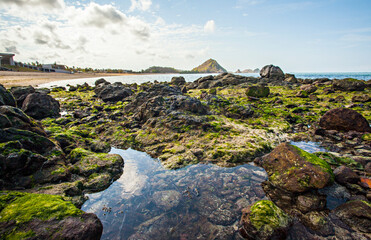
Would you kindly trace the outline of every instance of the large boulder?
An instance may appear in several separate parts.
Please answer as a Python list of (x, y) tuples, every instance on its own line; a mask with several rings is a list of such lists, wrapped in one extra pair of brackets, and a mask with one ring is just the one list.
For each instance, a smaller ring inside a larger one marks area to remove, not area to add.
[(41, 194), (35, 194), (14, 192), (0, 194), (0, 239), (77, 239), (100, 239), (103, 229), (102, 224), (95, 214), (88, 214), (77, 208), (70, 202), (64, 201), (61, 196)]
[(14, 97), (11, 92), (7, 90), (4, 86), (0, 84), (0, 106), (3, 105), (8, 105), (16, 107), (16, 102)]
[(129, 88), (121, 84), (115, 84), (117, 83), (105, 85), (106, 84), (102, 83), (95, 88), (95, 92), (99, 98), (100, 98), (105, 102), (116, 102), (121, 101), (125, 98), (131, 96), (134, 92)]
[(366, 88), (366, 84), (365, 81), (349, 78), (345, 78), (347, 79), (335, 80), (333, 81), (332, 86), (335, 90), (346, 91), (362, 91)]
[(333, 210), (334, 211), (337, 217), (338, 217), (352, 228), (357, 231), (360, 231), (366, 233), (371, 233), (371, 206), (370, 202), (369, 202), (357, 200), (355, 201), (349, 201)]
[(10, 90), (15, 98), (17, 102), (17, 106), (22, 108), (23, 102), (28, 95), (34, 93), (35, 93), (35, 89), (31, 86), (20, 86), (18, 87), (12, 87)]
[(287, 143), (283, 143), (278, 146), (270, 153), (262, 157), (261, 162), (263, 168), (267, 171), (271, 184), (291, 192), (298, 193), (307, 191), (311, 189), (319, 189), (324, 187), (333, 182), (334, 176), (330, 166), (323, 160), (314, 155), (304, 151), (297, 147)]
[(267, 65), (263, 67), (260, 72), (260, 76), (263, 78), (265, 78), (277, 80), (284, 80), (285, 78), (285, 76), (283, 72), (280, 68), (280, 67), (272, 65)]
[(261, 85), (256, 85), (258, 86), (252, 86), (248, 87), (246, 91), (246, 95), (249, 97), (258, 97), (258, 98), (262, 97), (266, 97), (270, 94), (270, 90), (269, 87)]
[(291, 219), (284, 212), (271, 201), (265, 200), (261, 200), (242, 210), (242, 215), (240, 223), (240, 227), (239, 231), (242, 236), (246, 239), (259, 239), (263, 240), (274, 239), (286, 239), (287, 232), (291, 223)]
[(360, 132), (371, 132), (371, 128), (367, 120), (359, 113), (353, 110), (345, 108), (337, 108), (328, 111), (323, 115), (319, 121), (319, 126), (324, 129), (329, 130), (346, 131), (350, 131), (352, 130)]
[(185, 77), (180, 76), (178, 77), (172, 77), (171, 82), (172, 86), (173, 85), (181, 86), (185, 84), (186, 82), (184, 78)]
[(187, 111), (198, 114), (206, 114), (208, 110), (209, 109), (198, 100), (198, 99), (186, 96), (178, 95), (174, 95), (167, 98), (170, 102), (170, 109), (172, 110), (176, 110)]
[(22, 110), (28, 115), (38, 120), (49, 117), (59, 117), (60, 115), (60, 106), (59, 102), (49, 95), (37, 93), (33, 93), (28, 95), (24, 101), (22, 106)]
[(318, 88), (314, 85), (308, 84), (304, 85), (303, 84), (300, 88), (300, 90), (304, 91), (309, 94), (314, 93), (317, 89)]

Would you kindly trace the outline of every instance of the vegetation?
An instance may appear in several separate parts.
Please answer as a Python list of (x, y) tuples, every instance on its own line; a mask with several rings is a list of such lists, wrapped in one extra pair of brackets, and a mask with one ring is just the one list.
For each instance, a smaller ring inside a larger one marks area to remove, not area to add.
[(226, 69), (225, 69), (221, 66), (219, 64), (216, 60), (212, 59), (210, 59), (205, 62), (197, 67), (193, 69), (192, 68), (192, 72), (201, 73), (220, 73), (227, 72)]

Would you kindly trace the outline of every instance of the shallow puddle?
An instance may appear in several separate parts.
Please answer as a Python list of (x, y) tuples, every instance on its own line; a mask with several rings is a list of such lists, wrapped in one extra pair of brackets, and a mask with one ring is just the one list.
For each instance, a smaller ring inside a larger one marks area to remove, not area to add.
[(310, 153), (321, 152), (328, 152), (325, 148), (320, 146), (320, 143), (316, 142), (306, 141), (308, 142), (302, 141), (295, 142), (293, 141), (289, 143), (293, 145), (294, 145)]
[(89, 199), (83, 206), (82, 210), (95, 213), (102, 222), (104, 227), (102, 239), (233, 239), (237, 234), (238, 222), (241, 216), (241, 209), (258, 200), (266, 198), (260, 184), (268, 178), (265, 172), (262, 168), (247, 164), (232, 168), (224, 168), (209, 164), (199, 164), (176, 170), (165, 170), (159, 161), (142, 152), (130, 149), (122, 150), (112, 148), (111, 153), (121, 154), (125, 161), (124, 174), (106, 190), (98, 193), (88, 195)]

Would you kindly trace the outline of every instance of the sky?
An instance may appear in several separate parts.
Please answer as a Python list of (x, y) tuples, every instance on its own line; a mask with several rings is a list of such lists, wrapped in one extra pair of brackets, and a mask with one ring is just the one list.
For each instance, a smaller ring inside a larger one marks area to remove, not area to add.
[(0, 52), (12, 52), (16, 54), (15, 61), (65, 64), (69, 66), (83, 67), (131, 69), (136, 71), (153, 66), (163, 66), (186, 70), (190, 70), (210, 58), (217, 60), (227, 71), (261, 68), (265, 65), (272, 64), (280, 66), (284, 72), (371, 72), (371, 0), (204, 0), (123, 0), (119, 1), (99, 0), (94, 1), (82, 0), (0, 0)]

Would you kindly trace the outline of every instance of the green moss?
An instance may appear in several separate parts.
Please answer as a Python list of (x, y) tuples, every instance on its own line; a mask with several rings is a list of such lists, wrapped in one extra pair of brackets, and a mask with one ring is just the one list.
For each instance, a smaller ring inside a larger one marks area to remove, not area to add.
[(364, 134), (362, 137), (362, 140), (367, 141), (371, 141), (371, 133), (366, 133), (368, 134)]
[(31, 237), (33, 237), (35, 236), (35, 232), (34, 232), (31, 230), (30, 230), (26, 232), (22, 231), (17, 231), (15, 230), (13, 231), (9, 234), (6, 236), (5, 235), (5, 240), (12, 240), (27, 239)]
[(318, 152), (313, 154), (324, 160), (328, 163), (336, 166), (345, 165), (353, 169), (364, 170), (364, 168), (361, 163), (360, 163), (356, 161), (351, 158), (347, 157), (337, 157), (330, 153), (322, 152)]
[(320, 167), (324, 171), (329, 173), (331, 177), (331, 181), (334, 181), (334, 175), (332, 170), (330, 166), (327, 162), (322, 159), (318, 157), (314, 154), (309, 153), (303, 150), (296, 146), (291, 145), (298, 151), (298, 152), (300, 156), (302, 156), (304, 159), (313, 164)]
[[(66, 217), (71, 216), (80, 216), (83, 212), (83, 211), (75, 207), (71, 202), (67, 202), (63, 200), (61, 196), (54, 195), (40, 194), (25, 194), (25, 195), (16, 197), (7, 205), (4, 207), (0, 213), (0, 222), (5, 222), (15, 220), (17, 224), (22, 223), (28, 222), (35, 218), (42, 220), (56, 219), (60, 220)], [(10, 194), (14, 196), (14, 192)]]
[(267, 200), (262, 200), (257, 202), (251, 207), (250, 220), (255, 229), (259, 231), (268, 232), (272, 233), (276, 229), (288, 226), (290, 220), (287, 214), (286, 214), (278, 207), (271, 201)]
[(57, 170), (51, 172), (52, 175), (65, 173), (66, 169), (65, 167), (60, 167), (62, 168), (58, 168)]

